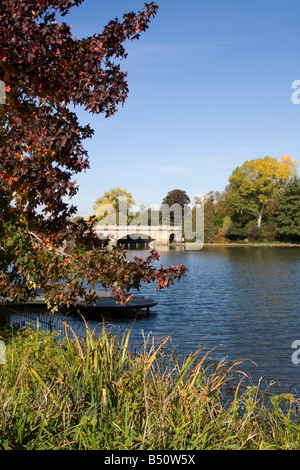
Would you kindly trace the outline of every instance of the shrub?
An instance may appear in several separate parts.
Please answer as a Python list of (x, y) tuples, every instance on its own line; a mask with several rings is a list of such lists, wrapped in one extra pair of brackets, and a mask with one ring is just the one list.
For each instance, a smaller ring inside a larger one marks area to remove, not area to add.
[(255, 226), (251, 228), (248, 234), (248, 238), (252, 241), (262, 241), (264, 238), (262, 228), (257, 228), (259, 227)]
[(227, 239), (232, 241), (243, 240), (246, 238), (247, 234), (245, 227), (241, 227), (243, 226), (239, 223), (232, 223), (228, 228), (226, 234)]

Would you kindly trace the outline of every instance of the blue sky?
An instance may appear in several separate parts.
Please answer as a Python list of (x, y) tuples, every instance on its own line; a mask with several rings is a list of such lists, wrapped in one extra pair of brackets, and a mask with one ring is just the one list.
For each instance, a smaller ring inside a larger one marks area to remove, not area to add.
[[(92, 214), (94, 201), (113, 186), (131, 191), (136, 202), (148, 205), (159, 204), (171, 189), (184, 189), (193, 202), (195, 196), (213, 190), (220, 191), (224, 189), (233, 170), (247, 160), (259, 157), (289, 155), (300, 163), (300, 106), (292, 103), (292, 82), (300, 79), (300, 35), (299, 28), (300, 0), (163, 0), (158, 0), (159, 9), (158, 14), (140, 40), (128, 43), (128, 56), (121, 69), (128, 72), (129, 95), (126, 105), (114, 116), (107, 119), (78, 111), (82, 124), (89, 122), (95, 131), (94, 139), (85, 141), (92, 168), (76, 178), (81, 189), (73, 201), (81, 215)], [(85, 37), (101, 31), (111, 18), (120, 17), (126, 12), (142, 10), (143, 0), (86, 0), (79, 8), (73, 8), (64, 21), (71, 23), (74, 36)]]

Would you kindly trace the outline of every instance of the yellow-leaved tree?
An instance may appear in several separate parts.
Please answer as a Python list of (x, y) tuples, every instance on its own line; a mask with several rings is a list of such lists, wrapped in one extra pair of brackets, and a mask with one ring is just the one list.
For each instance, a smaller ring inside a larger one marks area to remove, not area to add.
[(93, 207), (95, 211), (97, 218), (97, 222), (101, 221), (105, 217), (106, 221), (110, 220), (112, 224), (116, 224), (122, 223), (127, 224), (129, 215), (132, 208), (136, 203), (133, 198), (132, 194), (124, 189), (118, 188), (113, 188), (104, 193), (103, 196), (98, 198), (95, 202)]
[(244, 214), (248, 214), (256, 218), (258, 228), (261, 227), (262, 218), (264, 210), (269, 202), (283, 189), (290, 180), (298, 174), (296, 168), (298, 163), (289, 156), (282, 156), (279, 161), (275, 158), (267, 156), (263, 158), (258, 158), (245, 162), (242, 166), (235, 169), (229, 179), (230, 187), (230, 201), (237, 213)]

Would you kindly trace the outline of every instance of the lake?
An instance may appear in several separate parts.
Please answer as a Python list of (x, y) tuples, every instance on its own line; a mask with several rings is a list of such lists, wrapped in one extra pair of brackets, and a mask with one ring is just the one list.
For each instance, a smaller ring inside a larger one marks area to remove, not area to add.
[[(300, 365), (292, 363), (292, 354), (298, 351), (292, 348), (292, 343), (300, 338), (300, 249), (296, 247), (256, 247), (244, 246), (238, 247), (210, 246), (197, 251), (187, 251), (177, 250), (161, 251), (160, 261), (164, 266), (182, 263), (189, 269), (187, 276), (167, 289), (154, 293), (154, 285), (143, 287), (140, 294), (153, 297), (158, 303), (149, 318), (142, 318), (134, 322), (131, 338), (138, 341), (142, 340), (142, 332), (159, 337), (170, 336), (179, 354), (188, 354), (195, 348), (204, 347), (209, 350), (216, 348), (209, 356), (216, 360), (226, 357), (230, 360), (248, 359), (254, 361), (256, 365), (248, 361), (240, 367), (255, 377), (265, 376), (280, 381), (283, 389), (300, 381)], [(147, 256), (147, 251), (128, 251), (128, 258), (135, 256)], [(122, 327), (127, 327), (133, 323), (129, 320), (116, 322)]]
[[(293, 364), (292, 357), (299, 349), (298, 360), (300, 357), (300, 247), (253, 247), (247, 246), (233, 247), (213, 245), (197, 251), (185, 251), (181, 248), (160, 252), (160, 263), (166, 266), (182, 263), (189, 269), (187, 275), (168, 289), (154, 293), (156, 285), (144, 285), (138, 294), (153, 298), (159, 303), (152, 309), (149, 317), (144, 316), (134, 321), (129, 319), (120, 319), (108, 322), (120, 329), (132, 327), (131, 341), (143, 342), (143, 336), (163, 338), (169, 335), (179, 355), (189, 354), (195, 349), (206, 348), (206, 352), (214, 349), (210, 354), (211, 360), (219, 360), (226, 357), (228, 361), (248, 360), (239, 367), (252, 376), (255, 384), (261, 376), (266, 377), (267, 384), (272, 379), (278, 381), (282, 390), (289, 391), (291, 385), (296, 384), (296, 392), (300, 397), (300, 364)], [(138, 256), (147, 256), (149, 250), (128, 250), (128, 259)], [(69, 322), (74, 326), (83, 321), (69, 318)], [(299, 341), (298, 349), (292, 348), (293, 341)], [(91, 330), (98, 325), (94, 322), (90, 322)]]

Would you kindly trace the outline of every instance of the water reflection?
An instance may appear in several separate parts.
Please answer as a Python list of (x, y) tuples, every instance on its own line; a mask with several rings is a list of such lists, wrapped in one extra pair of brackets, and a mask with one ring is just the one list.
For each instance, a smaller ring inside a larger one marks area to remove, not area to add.
[[(249, 362), (245, 365), (251, 373), (255, 372), (259, 375), (271, 375), (282, 381), (299, 382), (300, 365), (293, 365), (291, 358), (293, 351), (291, 347), (294, 340), (300, 339), (300, 303), (299, 292), (300, 270), (300, 250), (296, 248), (278, 247), (219, 247), (215, 246), (196, 251), (184, 252), (180, 250), (162, 251), (160, 261), (164, 265), (183, 263), (189, 268), (188, 276), (167, 290), (163, 290), (154, 296), (158, 302), (155, 316), (137, 321), (133, 327), (133, 337), (139, 341), (142, 337), (141, 330), (159, 337), (170, 335), (179, 353), (187, 354), (199, 345), (210, 349), (215, 348), (212, 354), (215, 360), (226, 356), (231, 360), (246, 358), (256, 362), (256, 366)], [(141, 294), (153, 296), (153, 287), (144, 286)], [(145, 257), (146, 251), (128, 252), (128, 257), (137, 255)], [(123, 326), (128, 326), (128, 321), (118, 322)]]

